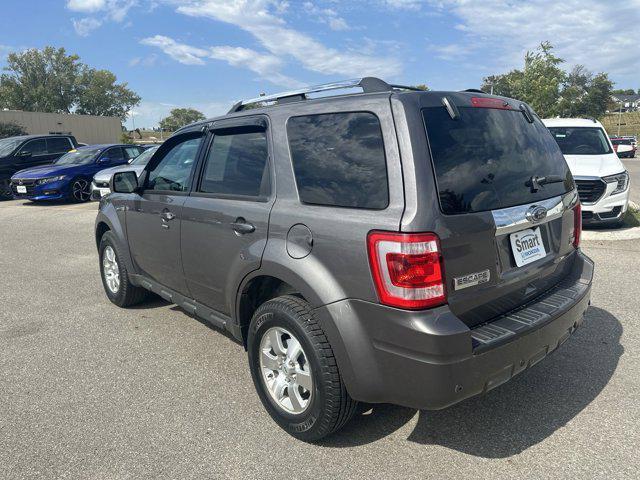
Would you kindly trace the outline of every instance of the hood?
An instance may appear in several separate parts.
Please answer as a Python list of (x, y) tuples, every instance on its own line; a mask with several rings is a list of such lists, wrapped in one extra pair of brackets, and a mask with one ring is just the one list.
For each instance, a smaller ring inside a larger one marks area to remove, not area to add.
[(611, 153), (600, 155), (566, 155), (564, 156), (572, 174), (575, 177), (585, 176), (596, 177), (602, 177), (615, 174), (620, 173), (626, 170), (616, 153)]
[(124, 165), (108, 168), (100, 171), (94, 175), (94, 181), (99, 182), (109, 182), (114, 173), (124, 171), (135, 171), (138, 177), (144, 169), (146, 165), (131, 165), (127, 164)]
[(33, 167), (16, 172), (11, 178), (30, 179), (37, 179), (60, 175), (74, 175), (87, 165), (68, 165), (60, 166), (53, 164)]

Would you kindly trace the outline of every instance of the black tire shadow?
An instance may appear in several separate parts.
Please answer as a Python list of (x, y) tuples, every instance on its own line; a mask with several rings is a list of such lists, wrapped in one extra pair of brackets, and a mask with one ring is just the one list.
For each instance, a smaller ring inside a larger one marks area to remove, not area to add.
[[(540, 442), (565, 425), (595, 399), (613, 376), (624, 349), (620, 343), (623, 327), (616, 317), (605, 310), (590, 306), (583, 324), (557, 351), (530, 369), (526, 370), (506, 384), (487, 393), (440, 411), (420, 411), (418, 421), (407, 440), (424, 445), (440, 445), (463, 453), (486, 458), (505, 458), (519, 453)], [(416, 414), (416, 410), (388, 405), (374, 405), (371, 414), (357, 416), (344, 428), (324, 441), (322, 445), (329, 447), (350, 447), (367, 444), (387, 436), (403, 426)]]

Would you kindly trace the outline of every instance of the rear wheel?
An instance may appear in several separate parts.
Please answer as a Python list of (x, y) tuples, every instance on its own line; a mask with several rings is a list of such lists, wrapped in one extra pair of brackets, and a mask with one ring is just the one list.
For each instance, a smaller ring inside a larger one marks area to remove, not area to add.
[(126, 267), (118, 250), (113, 234), (107, 231), (102, 237), (100, 241), (99, 254), (101, 276), (105, 292), (111, 302), (121, 307), (128, 307), (139, 303), (147, 298), (148, 291), (142, 288), (132, 285), (129, 280)]
[(341, 428), (355, 413), (357, 404), (348, 394), (341, 378), (331, 346), (323, 331), (316, 321), (310, 305), (299, 297), (287, 295), (270, 300), (261, 305), (255, 313), (249, 327), (248, 342), (249, 362), (253, 380), (259, 396), (265, 408), (278, 425), (293, 436), (304, 441), (317, 441)]
[(91, 195), (90, 187), (90, 183), (87, 179), (81, 178), (75, 178), (71, 183), (71, 197), (73, 201), (80, 203), (86, 202), (90, 199)]

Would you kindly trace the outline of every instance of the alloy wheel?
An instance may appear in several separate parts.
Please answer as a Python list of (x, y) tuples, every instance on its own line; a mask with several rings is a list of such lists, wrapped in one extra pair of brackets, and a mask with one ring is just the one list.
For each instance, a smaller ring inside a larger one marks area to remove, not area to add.
[(118, 293), (120, 285), (120, 274), (116, 256), (112, 246), (108, 245), (104, 248), (102, 261), (103, 267), (103, 274), (105, 282), (109, 290), (114, 294)]
[(74, 199), (80, 202), (85, 202), (89, 199), (91, 194), (89, 188), (89, 182), (83, 179), (75, 180), (72, 186), (72, 191)]
[(300, 342), (295, 336), (285, 329), (280, 327), (273, 327), (266, 331), (261, 340), (259, 353), (260, 359), (260, 370), (262, 374), (262, 379), (271, 397), (278, 406), (286, 412), (292, 414), (302, 414), (310, 404), (313, 393), (313, 381), (309, 362)]

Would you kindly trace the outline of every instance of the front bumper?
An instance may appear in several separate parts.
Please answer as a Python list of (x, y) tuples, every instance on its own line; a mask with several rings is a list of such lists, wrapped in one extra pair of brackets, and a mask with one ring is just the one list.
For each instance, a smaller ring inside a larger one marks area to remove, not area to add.
[(614, 224), (619, 222), (627, 210), (629, 201), (630, 186), (623, 192), (613, 195), (610, 194), (615, 188), (615, 183), (608, 184), (605, 192), (601, 198), (595, 203), (582, 203), (583, 225), (595, 225)]
[(583, 254), (577, 251), (572, 271), (559, 285), (519, 310), (502, 316), (478, 328), (469, 328), (445, 306), (421, 312), (406, 311), (359, 300), (347, 299), (316, 309), (318, 320), (329, 338), (347, 389), (354, 399), (370, 403), (391, 403), (418, 409), (440, 409), (494, 388), (541, 360), (564, 342), (582, 322), (583, 315), (589, 304), (594, 263)]
[(98, 186), (95, 182), (91, 182), (91, 200), (99, 201), (101, 198), (111, 193), (110, 189), (108, 187), (104, 187)]
[(19, 191), (18, 185), (11, 183), (11, 190), (12, 194), (15, 199), (25, 199), (33, 201), (56, 200), (66, 199), (69, 195), (69, 185), (67, 180), (61, 180), (40, 185), (35, 183), (27, 185), (21, 185), (26, 191)]

